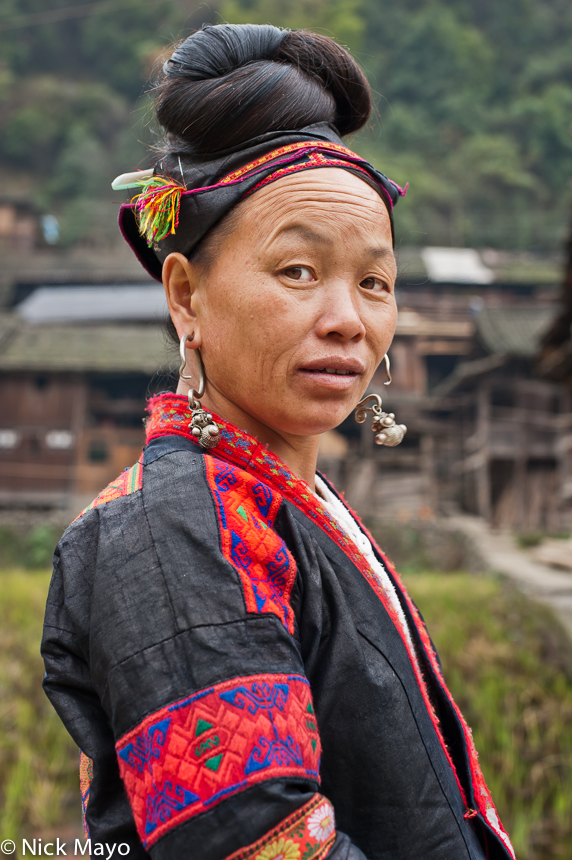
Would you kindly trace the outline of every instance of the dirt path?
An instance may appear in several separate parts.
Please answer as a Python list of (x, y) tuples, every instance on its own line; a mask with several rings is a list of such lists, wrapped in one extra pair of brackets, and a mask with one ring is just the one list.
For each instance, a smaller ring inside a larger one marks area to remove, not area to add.
[(535, 560), (530, 551), (520, 549), (515, 543), (513, 536), (507, 532), (494, 531), (480, 518), (461, 515), (456, 515), (448, 518), (447, 523), (448, 527), (461, 531), (473, 540), (487, 567), (510, 578), (528, 595), (549, 605), (555, 612), (572, 637), (572, 572), (563, 571), (541, 563)]

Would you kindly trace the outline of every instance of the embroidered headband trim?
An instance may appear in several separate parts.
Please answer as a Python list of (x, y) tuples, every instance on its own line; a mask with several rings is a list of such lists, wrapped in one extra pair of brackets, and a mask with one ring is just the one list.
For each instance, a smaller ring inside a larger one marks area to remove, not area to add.
[(364, 159), (343, 145), (323, 141), (310, 142), (302, 141), (285, 145), (269, 152), (231, 172), (216, 183), (188, 190), (181, 182), (169, 177), (152, 174), (148, 171), (121, 175), (114, 180), (112, 187), (116, 189), (138, 187), (144, 189), (131, 200), (141, 234), (146, 240), (150, 249), (170, 234), (174, 235), (179, 223), (181, 198), (212, 191), (242, 182), (256, 175), (271, 166), (276, 166), (276, 170), (246, 192), (245, 197), (264, 185), (295, 172), (323, 167), (339, 167), (347, 169), (350, 164), (354, 170), (375, 181), (391, 212), (399, 196), (405, 196), (408, 185), (403, 189), (394, 182), (378, 172)]

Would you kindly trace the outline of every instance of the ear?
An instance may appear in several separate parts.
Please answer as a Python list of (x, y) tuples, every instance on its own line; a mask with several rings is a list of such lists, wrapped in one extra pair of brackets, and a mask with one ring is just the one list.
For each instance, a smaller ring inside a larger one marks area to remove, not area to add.
[(164, 261), (162, 271), (162, 278), (170, 315), (179, 336), (194, 333), (193, 342), (188, 344), (191, 348), (201, 347), (200, 332), (196, 313), (193, 308), (193, 297), (198, 281), (198, 270), (182, 253), (172, 253)]

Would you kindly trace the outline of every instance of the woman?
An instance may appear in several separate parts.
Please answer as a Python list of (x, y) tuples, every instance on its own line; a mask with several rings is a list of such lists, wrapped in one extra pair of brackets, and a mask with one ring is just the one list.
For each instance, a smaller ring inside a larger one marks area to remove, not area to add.
[[(339, 137), (363, 126), (371, 110), (367, 81), (347, 53), (326, 37), (265, 27), (220, 25), (206, 28), (183, 41), (166, 64), (157, 92), (157, 116), (166, 136), (154, 170), (120, 178), (115, 187), (138, 185), (138, 193), (119, 215), (123, 233), (147, 269), (163, 282), (183, 361), (178, 391), (151, 399), (146, 446), (140, 462), (106, 489), (66, 532), (58, 548), (43, 641), (46, 692), (83, 753), (85, 823), (93, 843), (127, 843), (132, 857), (255, 860), (364, 860), (479, 860), (515, 857), (480, 772), (469, 732), (449, 694), (422, 620), (386, 559), (315, 467), (320, 434), (336, 426), (356, 407), (390, 345), (396, 322), (391, 212), (401, 189), (345, 147)], [(405, 430), (377, 414), (381, 440), (394, 443)]]

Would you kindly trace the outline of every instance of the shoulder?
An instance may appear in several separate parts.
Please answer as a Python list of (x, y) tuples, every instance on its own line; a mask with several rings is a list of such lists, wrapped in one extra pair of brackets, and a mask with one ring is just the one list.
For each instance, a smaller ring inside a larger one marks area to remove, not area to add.
[[(155, 466), (151, 470), (154, 479), (157, 475), (161, 479), (162, 471), (161, 466), (167, 464), (169, 458), (181, 453), (186, 454), (188, 470), (177, 469), (179, 476), (186, 478), (185, 471), (193, 471), (193, 465), (197, 466), (202, 463), (201, 453), (197, 446), (183, 438), (169, 436), (153, 440), (142, 452), (137, 462), (132, 466), (125, 469), (98, 494), (81, 512), (72, 522), (72, 526), (92, 511), (100, 507), (140, 492), (143, 488), (149, 468)], [(114, 505), (114, 512), (118, 506)]]
[(100, 492), (90, 504), (85, 507), (72, 523), (72, 525), (82, 518), (90, 511), (100, 506), (120, 498), (128, 496), (141, 490), (143, 482), (143, 453), (137, 462), (131, 467), (127, 468), (104, 489)]

